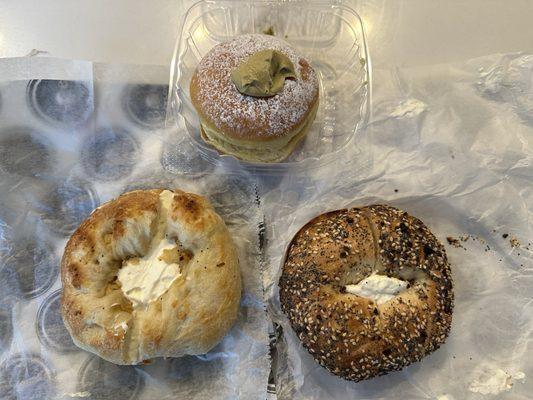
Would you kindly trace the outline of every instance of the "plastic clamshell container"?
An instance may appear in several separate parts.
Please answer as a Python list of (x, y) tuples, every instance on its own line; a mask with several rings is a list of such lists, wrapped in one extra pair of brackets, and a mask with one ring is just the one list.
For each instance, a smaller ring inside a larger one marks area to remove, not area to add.
[[(325, 165), (337, 158), (337, 153), (356, 141), (369, 119), (371, 100), (371, 64), (363, 24), (360, 17), (352, 8), (339, 1), (250, 1), (204, 0), (194, 4), (184, 15), (176, 45), (171, 70), (171, 89), (170, 97), (173, 116), (183, 116), (187, 132), (203, 157), (213, 163), (238, 163), (248, 169), (265, 173), (294, 171), (305, 171)], [(285, 161), (278, 163), (254, 163), (238, 160), (233, 156), (221, 154), (202, 140), (199, 119), (190, 98), (189, 85), (197, 65), (206, 53), (218, 44), (230, 40), (237, 35), (249, 33), (269, 33), (284, 39), (309, 61), (319, 76), (319, 107), (316, 118), (306, 137)]]

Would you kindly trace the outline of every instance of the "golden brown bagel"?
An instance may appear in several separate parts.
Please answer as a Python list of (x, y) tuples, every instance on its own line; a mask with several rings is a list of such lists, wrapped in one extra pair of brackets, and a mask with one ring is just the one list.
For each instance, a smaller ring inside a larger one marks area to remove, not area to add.
[[(358, 381), (401, 369), (435, 350), (445, 341), (450, 329), (453, 305), (452, 277), (444, 248), (421, 221), (405, 212), (386, 205), (376, 205), (367, 207), (339, 210), (320, 215), (309, 222), (294, 237), (288, 249), (279, 284), (281, 306), (298, 337), (318, 363), (342, 378)], [(406, 281), (408, 286), (388, 300), (375, 300), (346, 292), (349, 288), (377, 274)]]
[[(235, 321), (241, 293), (241, 283), (236, 252), (227, 228), (207, 200), (200, 196), (176, 190), (153, 189), (129, 192), (99, 207), (78, 228), (67, 243), (61, 265), (62, 295), (62, 315), (67, 329), (78, 346), (116, 364), (136, 364), (155, 357), (173, 357), (205, 353), (218, 343)], [(167, 273), (171, 265), (179, 265), (179, 273), (156, 282), (169, 285), (166, 289), (138, 290), (134, 287), (128, 292), (125, 287), (129, 276), (123, 272), (140, 265), (153, 268), (160, 264)], [(157, 258), (159, 264), (142, 264), (144, 259), (162, 243), (169, 243), (170, 250), (163, 250)], [(151, 299), (143, 295), (156, 296)]]
[[(278, 162), (287, 157), (307, 132), (315, 117), (318, 106), (319, 91), (317, 75), (307, 61), (298, 55), (286, 42), (269, 35), (252, 34), (239, 36), (232, 40), (215, 46), (200, 62), (190, 83), (191, 100), (200, 117), (202, 135), (205, 141), (224, 153), (233, 155), (241, 159), (254, 162)], [(280, 51), (290, 58), (296, 69), (297, 79), (287, 79), (281, 92), (271, 97), (259, 98), (241, 94), (236, 88), (230, 77), (231, 73), (241, 62), (254, 53), (266, 49), (272, 49)]]

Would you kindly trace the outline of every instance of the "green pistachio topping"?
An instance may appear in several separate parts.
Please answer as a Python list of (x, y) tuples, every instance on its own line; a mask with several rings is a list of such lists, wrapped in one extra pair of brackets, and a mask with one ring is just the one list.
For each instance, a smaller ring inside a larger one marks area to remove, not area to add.
[(237, 89), (241, 94), (257, 97), (269, 97), (273, 96), (281, 91), (287, 78), (296, 78), (295, 68), (290, 59), (282, 53), (276, 50), (267, 49), (254, 53), (238, 65), (231, 73), (231, 78)]

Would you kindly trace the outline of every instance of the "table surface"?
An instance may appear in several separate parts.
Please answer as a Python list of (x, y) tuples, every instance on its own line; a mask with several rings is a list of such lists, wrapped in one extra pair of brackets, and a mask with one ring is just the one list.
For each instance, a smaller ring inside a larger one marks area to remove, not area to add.
[[(159, 0), (56, 0), (52, 1), (32, 0), (0, 0), (0, 57), (14, 57), (26, 55), (34, 49), (45, 51), (51, 56), (65, 58), (107, 62), (166, 65), (170, 62), (180, 17), (193, 1)], [(368, 32), (371, 52), (375, 67), (392, 65), (412, 66), (462, 60), (488, 54), (520, 51), (533, 52), (533, 0), (494, 0), (444, 1), (410, 0), (401, 2), (397, 0), (363, 0), (351, 2), (363, 18)]]

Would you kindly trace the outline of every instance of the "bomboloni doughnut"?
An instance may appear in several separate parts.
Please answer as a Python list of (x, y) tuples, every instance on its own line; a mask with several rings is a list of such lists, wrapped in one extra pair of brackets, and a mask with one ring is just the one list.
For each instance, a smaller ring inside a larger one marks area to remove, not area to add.
[(279, 284), (281, 306), (301, 342), (318, 363), (333, 373), (348, 380), (359, 381), (401, 369), (439, 348), (448, 335), (452, 319), (453, 299), (451, 272), (443, 246), (420, 220), (398, 209), (383, 204), (365, 207), (340, 210), (323, 214), (313, 219), (296, 234), (288, 249)]
[(67, 243), (61, 263), (62, 297), (61, 310), (64, 322), (76, 345), (116, 364), (135, 364), (157, 357), (176, 357), (187, 355), (204, 354), (217, 344), (236, 320), (241, 291), (241, 282), (236, 251), (226, 226), (207, 201), (200, 196), (176, 190), (153, 189), (128, 192), (99, 207), (77, 229)]
[[(286, 158), (306, 134), (316, 115), (319, 96), (318, 81), (316, 73), (306, 60), (300, 56), (283, 40), (267, 35), (249, 34), (236, 37), (232, 40), (215, 46), (200, 62), (192, 78), (190, 85), (191, 101), (199, 115), (203, 139), (222, 153), (233, 155), (240, 159), (253, 162), (279, 162)], [(241, 93), (235, 83), (235, 72), (256, 55), (267, 50), (278, 52), (275, 56), (266, 56), (273, 64), (262, 64), (263, 70), (255, 64), (249, 68), (247, 77), (251, 95)], [(277, 80), (271, 71), (277, 71), (283, 74), (283, 79)], [(267, 91), (278, 84), (282, 89), (277, 93)], [(287, 57), (286, 64), (280, 67), (280, 57)]]

